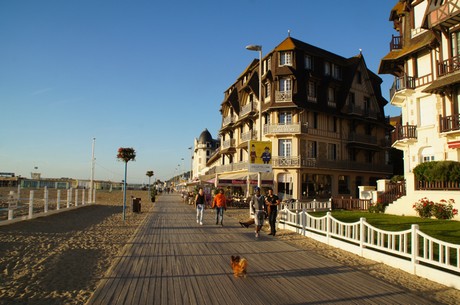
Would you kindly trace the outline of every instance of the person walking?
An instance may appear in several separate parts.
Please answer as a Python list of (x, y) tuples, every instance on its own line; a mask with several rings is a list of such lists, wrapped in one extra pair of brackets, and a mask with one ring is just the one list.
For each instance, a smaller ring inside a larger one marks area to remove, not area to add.
[(276, 224), (277, 212), (277, 208), (280, 203), (280, 201), (277, 195), (273, 194), (273, 189), (270, 188), (268, 191), (268, 195), (265, 197), (265, 201), (267, 206), (269, 222), (270, 226), (270, 231), (272, 231), (268, 234), (271, 235), (275, 236), (276, 234)]
[(202, 187), (200, 187), (197, 194), (195, 198), (195, 201), (196, 213), (197, 211), (196, 218), (198, 224), (203, 225), (203, 217), (206, 201), (205, 195)]
[(255, 237), (258, 238), (259, 237), (259, 233), (264, 223), (264, 221), (266, 213), (266, 207), (265, 198), (260, 192), (260, 188), (256, 186), (255, 190), (255, 194), (251, 197), (251, 206), (254, 212), (254, 219), (256, 227), (255, 233)]
[(218, 194), (214, 197), (212, 205), (212, 208), (216, 208), (216, 225), (218, 225), (220, 221), (220, 226), (223, 226), (223, 218), (224, 210), (226, 210), (227, 205), (226, 198), (224, 194), (224, 190), (220, 189)]

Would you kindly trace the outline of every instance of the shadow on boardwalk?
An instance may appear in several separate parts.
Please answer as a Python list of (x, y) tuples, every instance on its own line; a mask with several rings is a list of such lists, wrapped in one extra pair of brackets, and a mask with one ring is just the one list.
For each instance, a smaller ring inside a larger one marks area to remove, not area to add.
[[(191, 206), (182, 204), (178, 195), (162, 195), (154, 206), (153, 213), (149, 215), (108, 272), (87, 304), (213, 304), (371, 304), (433, 304), (433, 302), (364, 273), (327, 259), (313, 252), (300, 250), (271, 236), (264, 235), (256, 240), (252, 231), (242, 229), (235, 219), (224, 218), (224, 227), (215, 225), (214, 211), (206, 210), (204, 226), (199, 226), (196, 222), (195, 210)], [(234, 278), (230, 266), (230, 256), (236, 254), (244, 257), (249, 261), (248, 276), (244, 278)]]

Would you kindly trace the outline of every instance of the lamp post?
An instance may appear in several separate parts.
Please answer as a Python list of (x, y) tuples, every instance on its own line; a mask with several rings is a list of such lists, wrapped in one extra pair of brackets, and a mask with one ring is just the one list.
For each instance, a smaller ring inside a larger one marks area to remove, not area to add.
[(191, 147), (187, 148), (191, 151), (191, 167), (190, 172), (189, 181), (192, 181), (193, 163), (193, 148)]
[(151, 197), (151, 184), (150, 180), (151, 178), (154, 174), (154, 172), (153, 171), (147, 171), (146, 174), (149, 178), (148, 185), (148, 195), (150, 199)]
[(181, 158), (182, 164), (183, 176), (184, 181), (186, 177), (185, 175), (186, 171), (184, 162), (184, 158)]
[[(262, 46), (260, 45), (249, 45), (245, 48), (251, 51), (258, 51), (259, 53), (259, 82), (258, 103), (258, 118), (259, 122), (258, 139), (260, 141), (262, 141), (262, 116), (261, 112), (262, 106), (261, 107), (262, 101)], [(262, 173), (258, 172), (258, 187), (261, 188), (261, 174)]]

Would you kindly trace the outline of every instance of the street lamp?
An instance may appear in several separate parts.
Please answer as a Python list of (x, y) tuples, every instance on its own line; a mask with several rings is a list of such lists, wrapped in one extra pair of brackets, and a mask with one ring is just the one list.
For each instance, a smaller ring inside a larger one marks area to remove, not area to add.
[[(262, 142), (262, 116), (261, 112), (262, 108), (262, 59), (262, 46), (260, 45), (249, 45), (245, 48), (251, 51), (258, 51), (259, 53), (259, 82), (258, 103), (258, 117), (259, 123), (258, 140)], [(258, 172), (258, 187), (261, 188), (261, 174), (262, 173)]]
[(150, 180), (151, 178), (154, 174), (154, 172), (152, 171), (147, 171), (146, 174), (149, 178), (148, 183), (148, 195), (150, 199), (151, 197), (151, 188), (150, 190), (151, 184)]
[(187, 148), (191, 151), (191, 167), (190, 172), (189, 181), (192, 181), (193, 164), (193, 151), (192, 147)]

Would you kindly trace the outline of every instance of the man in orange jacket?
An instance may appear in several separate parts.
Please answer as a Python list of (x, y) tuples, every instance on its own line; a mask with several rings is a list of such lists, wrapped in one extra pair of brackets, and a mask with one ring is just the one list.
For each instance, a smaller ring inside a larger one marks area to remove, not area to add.
[(221, 226), (223, 226), (223, 218), (224, 210), (226, 210), (227, 206), (226, 198), (224, 194), (224, 190), (220, 189), (218, 194), (214, 197), (212, 205), (212, 208), (216, 208), (216, 225), (220, 224), (219, 223), (219, 218)]

